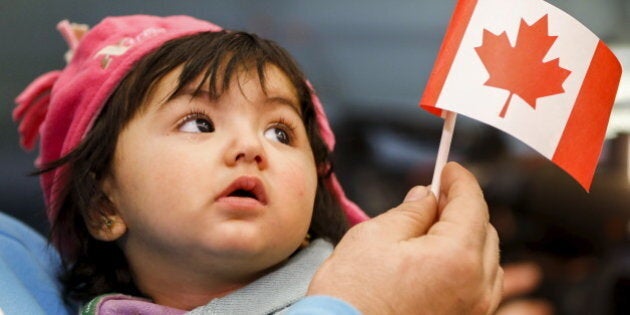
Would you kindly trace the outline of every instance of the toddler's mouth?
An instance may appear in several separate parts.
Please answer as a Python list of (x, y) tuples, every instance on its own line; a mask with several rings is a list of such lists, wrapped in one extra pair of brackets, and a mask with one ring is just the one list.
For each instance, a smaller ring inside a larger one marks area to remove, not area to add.
[(266, 193), (261, 181), (258, 178), (250, 176), (242, 176), (237, 179), (233, 182), (219, 195), (217, 199), (228, 197), (235, 198), (243, 198), (252, 199), (257, 201), (264, 205), (267, 204), (267, 198)]

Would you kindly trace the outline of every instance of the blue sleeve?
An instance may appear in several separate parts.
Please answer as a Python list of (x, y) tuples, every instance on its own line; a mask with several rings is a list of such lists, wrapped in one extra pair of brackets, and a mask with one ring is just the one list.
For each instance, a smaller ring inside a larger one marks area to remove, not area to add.
[(60, 259), (54, 248), (50, 247), (41, 235), (21, 222), (0, 212), (0, 314), (8, 315), (19, 314), (69, 314), (71, 310), (62, 301), (60, 286), (56, 278), (57, 271), (60, 266)]
[(283, 315), (362, 315), (359, 311), (351, 305), (346, 302), (339, 299), (327, 296), (309, 296), (302, 299), (280, 313)]

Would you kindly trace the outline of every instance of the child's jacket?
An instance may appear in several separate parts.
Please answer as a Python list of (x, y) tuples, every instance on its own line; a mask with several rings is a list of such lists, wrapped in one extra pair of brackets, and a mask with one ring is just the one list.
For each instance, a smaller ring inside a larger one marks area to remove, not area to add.
[(333, 245), (323, 239), (315, 239), (308, 247), (304, 248), (275, 270), (244, 287), (226, 296), (212, 300), (207, 304), (188, 312), (155, 304), (147, 300), (119, 294), (110, 294), (99, 296), (88, 303), (82, 310), (81, 315), (126, 314), (149, 314), (172, 315), (189, 314), (193, 315), (210, 314), (272, 314), (281, 311), (304, 297), (313, 276), (321, 264), (333, 251)]

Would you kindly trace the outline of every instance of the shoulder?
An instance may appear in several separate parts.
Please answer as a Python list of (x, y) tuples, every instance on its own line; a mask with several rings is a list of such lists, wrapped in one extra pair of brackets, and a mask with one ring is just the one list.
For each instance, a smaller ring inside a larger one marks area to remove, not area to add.
[(59, 256), (54, 248), (47, 243), (43, 236), (25, 224), (10, 216), (0, 212), (0, 284), (0, 310), (8, 314), (68, 314), (72, 312), (64, 302), (61, 296), (61, 287), (57, 280), (57, 273), (61, 265)]

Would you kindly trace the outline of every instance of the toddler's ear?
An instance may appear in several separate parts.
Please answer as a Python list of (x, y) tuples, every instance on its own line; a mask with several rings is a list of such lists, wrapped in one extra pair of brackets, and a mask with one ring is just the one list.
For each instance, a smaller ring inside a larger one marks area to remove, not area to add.
[(92, 205), (88, 215), (84, 219), (89, 232), (96, 239), (103, 241), (115, 241), (125, 234), (127, 229), (126, 223), (122, 216), (118, 212), (116, 205), (112, 202), (104, 189), (106, 185), (102, 185), (101, 191), (92, 197), (91, 205)]
[(116, 214), (111, 215), (105, 215), (95, 218), (90, 219), (91, 222), (86, 222), (87, 227), (91, 235), (95, 238), (102, 241), (114, 241), (118, 239), (125, 234), (127, 229), (126, 224), (120, 215)]

